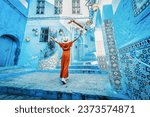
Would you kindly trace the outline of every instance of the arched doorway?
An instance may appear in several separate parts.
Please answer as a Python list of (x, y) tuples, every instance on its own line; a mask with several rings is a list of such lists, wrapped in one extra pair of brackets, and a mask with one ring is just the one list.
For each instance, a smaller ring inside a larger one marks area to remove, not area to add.
[(10, 66), (17, 65), (18, 59), (19, 53), (20, 55), (19, 43), (18, 39), (11, 35), (4, 35), (0, 36), (0, 67), (5, 67)]

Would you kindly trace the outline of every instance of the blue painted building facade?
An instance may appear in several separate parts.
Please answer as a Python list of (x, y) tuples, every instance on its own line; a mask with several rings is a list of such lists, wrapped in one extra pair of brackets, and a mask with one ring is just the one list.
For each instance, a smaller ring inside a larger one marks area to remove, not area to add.
[[(55, 5), (57, 0), (44, 0), (42, 3), (42, 0), (36, 1), (37, 0), (31, 0), (30, 2), (28, 19), (26, 27), (25, 35), (22, 46), (21, 59), (20, 57), (19, 65), (23, 66), (36, 68), (39, 69), (48, 69), (55, 68), (58, 63), (59, 66), (60, 57), (61, 59), (61, 54), (62, 52), (60, 47), (53, 43), (54, 48), (50, 50), (48, 44), (50, 36), (54, 36), (57, 40), (61, 42), (63, 37), (68, 37), (70, 42), (72, 40), (79, 35), (79, 33), (80, 29), (79, 29), (75, 26), (69, 25), (68, 22), (73, 19), (80, 23), (80, 24), (84, 26), (89, 18), (89, 11), (87, 7), (86, 5), (85, 7), (86, 1), (81, 2), (80, 0), (79, 4), (80, 8), (80, 13), (73, 13), (73, 0), (66, 0), (61, 3), (62, 5), (62, 10), (60, 14), (54, 13), (56, 12)], [(77, 63), (81, 63), (91, 61), (92, 59), (96, 60), (94, 53), (96, 51), (95, 47), (95, 43), (94, 30), (88, 30), (77, 42), (76, 41), (72, 47), (71, 52), (71, 64)], [(37, 6), (39, 1), (40, 1), (41, 5), (43, 5), (43, 10), (41, 14), (37, 12), (38, 8)], [(47, 36), (45, 41), (41, 40), (43, 32), (43, 30), (47, 30)], [(63, 34), (60, 34), (61, 29)]]
[[(1, 0), (0, 5), (0, 10), (1, 8), (0, 15), (0, 67), (4, 67), (17, 65), (20, 56), (21, 46), (24, 36), (25, 27), (27, 19), (28, 10), (21, 1), (15, 0)], [(25, 1), (24, 2), (27, 6), (27, 1)]]
[[(82, 14), (72, 15), (71, 11), (71, 7), (64, 3), (65, 10), (69, 11), (64, 14), (59, 15), (54, 13), (54, 2), (48, 2), (51, 0), (46, 0), (45, 5), (45, 14), (37, 14), (44, 11), (37, 11), (37, 5), (35, 0), (30, 0), (30, 8), (28, 16), (28, 10), (20, 1), (16, 0), (1, 0), (0, 5), (1, 10), (0, 14), (0, 67), (14, 66), (15, 65), (24, 66), (43, 69), (52, 69), (59, 65), (59, 61), (61, 56), (61, 50), (54, 43), (42, 40), (42, 33), (47, 31), (47, 37), (53, 36), (57, 38), (59, 42), (63, 37), (68, 36), (71, 40), (78, 35), (79, 31), (76, 27), (67, 24), (68, 21), (73, 18), (77, 20), (82, 24), (85, 24), (85, 21), (89, 19), (93, 20), (94, 24), (94, 28), (92, 30), (88, 30), (72, 47), (71, 63), (73, 64), (79, 62), (87, 61), (91, 59), (96, 60), (96, 59), (93, 53), (98, 51), (95, 46), (95, 42), (98, 46), (102, 42), (105, 47), (106, 59), (103, 53), (102, 59), (99, 63), (101, 66), (104, 62), (108, 65), (109, 78), (112, 87), (119, 93), (126, 95), (131, 99), (150, 99), (150, 24), (150, 1), (148, 0), (139, 1), (135, 0), (112, 0), (112, 4), (106, 5), (103, 6), (103, 9), (98, 9), (96, 12), (90, 11), (86, 8), (88, 13)], [(100, 34), (101, 30), (103, 33), (103, 37), (95, 34)], [(102, 38), (101, 40), (95, 41), (95, 38)], [(70, 0), (66, 0), (68, 4), (71, 4)], [(51, 44), (50, 46), (47, 44)], [(51, 49), (48, 47), (52, 47)]]
[(120, 2), (117, 8), (113, 18), (115, 34), (116, 46), (118, 49), (119, 59), (121, 71), (122, 79), (121, 85), (122, 83), (122, 89), (123, 93), (128, 95), (131, 99), (150, 99), (150, 24), (150, 2), (149, 0), (145, 0), (141, 1), (133, 0), (128, 1), (120, 0)]
[(103, 36), (104, 41), (105, 51), (107, 54), (106, 53), (106, 58), (108, 62), (108, 66), (109, 78), (111, 84), (113, 88), (117, 91), (121, 90), (121, 77), (122, 79), (120, 71), (119, 66), (118, 52), (116, 47), (116, 43), (114, 31), (115, 31), (114, 26), (113, 19), (112, 21), (113, 17), (113, 12), (112, 5), (110, 4), (108, 5), (104, 5), (103, 8), (102, 18), (103, 22), (102, 24)]
[(109, 61), (109, 68), (110, 80), (113, 87), (117, 91), (126, 95), (131, 99), (150, 99), (150, 70), (149, 72), (150, 66), (150, 24), (150, 4), (149, 0), (138, 1), (134, 0), (125, 1), (123, 0), (113, 0), (112, 5), (105, 5), (103, 8), (103, 12), (102, 16), (103, 20), (103, 24), (104, 38), (106, 51)]

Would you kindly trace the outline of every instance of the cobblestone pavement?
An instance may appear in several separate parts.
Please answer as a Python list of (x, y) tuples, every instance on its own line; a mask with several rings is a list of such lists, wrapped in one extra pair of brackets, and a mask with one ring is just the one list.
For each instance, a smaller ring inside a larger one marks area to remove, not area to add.
[[(111, 88), (107, 74), (70, 74), (70, 78), (67, 84), (66, 85), (62, 85), (61, 81), (60, 83), (59, 73), (40, 72), (38, 71), (39, 72), (34, 72), (30, 73), (22, 74), (11, 77), (11, 74), (10, 76), (5, 78), (1, 77), (0, 78), (0, 87), (12, 87), (24, 89), (38, 90), (51, 91), (55, 91), (71, 93), (77, 93), (93, 95), (111, 96), (115, 96), (115, 95)], [(0, 99), (19, 99), (19, 97), (11, 95), (9, 96), (1, 94)], [(33, 99), (35, 98), (24, 97), (21, 94), (20, 98), (27, 99)], [(39, 99), (43, 99), (41, 98), (36, 98)], [(5, 96), (4, 97), (4, 98), (1, 97)]]

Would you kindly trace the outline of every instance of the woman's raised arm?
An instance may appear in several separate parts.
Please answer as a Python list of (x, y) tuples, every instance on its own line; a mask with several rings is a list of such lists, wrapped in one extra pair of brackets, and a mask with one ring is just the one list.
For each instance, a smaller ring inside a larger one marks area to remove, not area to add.
[(60, 43), (57, 41), (52, 37), (49, 38), (54, 41), (58, 44)]

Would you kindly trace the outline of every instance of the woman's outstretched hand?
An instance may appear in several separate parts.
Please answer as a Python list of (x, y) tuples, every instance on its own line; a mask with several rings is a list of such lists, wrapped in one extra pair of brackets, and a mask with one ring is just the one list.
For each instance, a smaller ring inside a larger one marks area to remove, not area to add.
[(49, 38), (57, 43), (60, 43), (57, 41), (52, 37)]
[(55, 40), (55, 38), (54, 37), (50, 37), (50, 39)]

